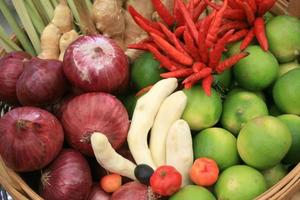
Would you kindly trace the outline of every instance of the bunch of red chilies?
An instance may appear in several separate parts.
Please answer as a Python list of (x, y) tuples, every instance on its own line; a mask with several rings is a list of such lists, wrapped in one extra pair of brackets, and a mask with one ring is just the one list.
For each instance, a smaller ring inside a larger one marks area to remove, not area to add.
[[(169, 71), (160, 75), (164, 78), (176, 77), (174, 78), (183, 78), (183, 83), (185, 88), (190, 88), (195, 84), (201, 80), (203, 88), (207, 95), (211, 95), (211, 89), (214, 79), (212, 74), (220, 74), (225, 70), (230, 68), (240, 60), (249, 54), (246, 52), (242, 52), (235, 55), (222, 61), (222, 54), (226, 49), (227, 44), (241, 40), (243, 40), (240, 49), (245, 50), (255, 37), (264, 51), (268, 51), (268, 42), (265, 33), (265, 24), (263, 16), (266, 12), (272, 8), (277, 0), (223, 0), (222, 6), (207, 0), (191, 0), (186, 5), (180, 0), (174, 0), (174, 9), (172, 14), (160, 0), (151, 0), (154, 7), (163, 22), (164, 23), (151, 21), (137, 12), (133, 7), (129, 6), (128, 10), (137, 24), (145, 31), (149, 34), (149, 37), (141, 42), (136, 44), (129, 45), (128, 48), (150, 51), (153, 55), (155, 59), (159, 61), (163, 67)], [(200, 15), (205, 11), (208, 6), (214, 9), (209, 15), (199, 20)]]

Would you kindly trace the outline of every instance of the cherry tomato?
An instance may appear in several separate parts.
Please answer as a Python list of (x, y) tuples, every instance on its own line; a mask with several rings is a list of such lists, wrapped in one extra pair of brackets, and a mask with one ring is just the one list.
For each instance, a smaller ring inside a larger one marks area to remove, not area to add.
[(108, 193), (111, 193), (117, 190), (122, 184), (122, 177), (120, 175), (116, 174), (111, 174), (104, 176), (100, 181), (100, 185), (103, 190)]

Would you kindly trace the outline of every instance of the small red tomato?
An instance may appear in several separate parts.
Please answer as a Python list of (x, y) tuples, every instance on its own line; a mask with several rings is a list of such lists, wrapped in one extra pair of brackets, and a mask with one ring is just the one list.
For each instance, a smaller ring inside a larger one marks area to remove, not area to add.
[(217, 164), (214, 160), (207, 158), (203, 157), (195, 160), (194, 163), (189, 172), (190, 179), (196, 184), (200, 186), (210, 186), (214, 184), (217, 180), (218, 179), (219, 171)]
[(120, 175), (116, 174), (111, 174), (107, 175), (103, 177), (102, 178), (100, 182), (100, 185), (103, 190), (108, 193), (111, 193), (115, 191), (120, 188), (120, 187), (122, 184), (122, 177)]
[(170, 166), (160, 166), (162, 167), (157, 168), (150, 178), (150, 185), (153, 191), (158, 194), (164, 196), (170, 196), (179, 190), (181, 186), (182, 182), (182, 177), (181, 175), (174, 167)]

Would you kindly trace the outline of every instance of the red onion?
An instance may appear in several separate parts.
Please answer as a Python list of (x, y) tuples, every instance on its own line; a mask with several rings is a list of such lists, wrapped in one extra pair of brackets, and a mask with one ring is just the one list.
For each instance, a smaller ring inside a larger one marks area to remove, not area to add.
[(88, 200), (110, 200), (110, 195), (102, 190), (99, 185), (100, 184), (94, 184), (94, 186), (93, 186), (88, 198)]
[(0, 154), (8, 167), (19, 172), (27, 172), (41, 169), (52, 161), (58, 154), (62, 147), (64, 135), (62, 127), (58, 120), (50, 113), (41, 109), (33, 107), (19, 107), (21, 108), (16, 108), (5, 114), (0, 120)]
[(92, 179), (89, 166), (87, 162), (83, 156), (78, 151), (71, 149), (64, 149), (59, 155), (50, 165), (44, 172), (41, 179), (42, 184), (41, 189), (41, 196), (46, 200), (84, 200), (88, 197), (92, 184)]
[(63, 62), (63, 69), (66, 76), (73, 85), (87, 92), (107, 92), (109, 93), (118, 92), (127, 82), (129, 75), (128, 59), (121, 48), (113, 40), (101, 35), (91, 35), (87, 36), (81, 36), (68, 47), (65, 54)]
[(111, 200), (155, 200), (159, 199), (158, 195), (155, 195), (150, 188), (147, 187), (147, 186), (137, 182), (130, 182), (123, 185), (116, 191), (112, 194)]
[(87, 155), (92, 156), (94, 155), (90, 142), (90, 135), (95, 132), (100, 132), (106, 135), (112, 145), (115, 149), (119, 148), (125, 141), (127, 137), (127, 133), (129, 125), (129, 121), (127, 111), (119, 100), (113, 96), (109, 94), (105, 93), (87, 93), (76, 97), (70, 101), (64, 109), (62, 116), (62, 123), (64, 128), (67, 141), (69, 145)]
[(16, 93), (16, 83), (23, 71), (23, 65), (24, 61), (31, 58), (32, 57), (28, 54), (24, 52), (13, 52), (6, 55), (0, 59), (0, 101), (4, 101), (10, 103), (17, 103), (18, 99)]
[(22, 74), (17, 82), (17, 95), (20, 102), (24, 105), (29, 105), (33, 106), (44, 105), (50, 104), (60, 99), (64, 93), (66, 88), (66, 80), (63, 73), (62, 66), (62, 62), (55, 60), (44, 60), (37, 58), (33, 58), (24, 64), (24, 70)]

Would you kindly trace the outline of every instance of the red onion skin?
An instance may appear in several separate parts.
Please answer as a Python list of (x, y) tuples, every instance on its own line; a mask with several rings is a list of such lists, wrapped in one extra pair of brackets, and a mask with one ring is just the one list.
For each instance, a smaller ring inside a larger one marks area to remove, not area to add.
[(41, 196), (46, 200), (86, 200), (89, 194), (92, 184), (92, 179), (89, 166), (82, 154), (75, 150), (71, 149), (64, 149), (52, 163), (47, 168), (44, 172), (42, 176)]
[(16, 83), (23, 71), (23, 65), (24, 61), (28, 60), (32, 57), (31, 56), (25, 52), (13, 52), (7, 54), (0, 59), (0, 101), (4, 101), (10, 103), (16, 103), (19, 101), (18, 100), (16, 92)]
[(99, 185), (100, 184), (94, 184), (88, 198), (88, 200), (110, 200), (110, 196), (112, 196), (102, 190)]
[(76, 40), (68, 47), (64, 56), (63, 67), (64, 72), (67, 78), (71, 83), (73, 85), (87, 92), (101, 92), (114, 93), (122, 89), (127, 82), (129, 75), (128, 59), (123, 50), (118, 46), (116, 42), (111, 39), (101, 35), (86, 35), (80, 37)]
[(112, 194), (111, 200), (148, 200), (148, 190), (147, 186), (137, 182), (130, 182), (123, 185), (116, 191)]
[(94, 154), (90, 142), (90, 137), (93, 132), (101, 132), (107, 136), (113, 148), (118, 149), (126, 141), (129, 125), (129, 121), (127, 111), (120, 101), (115, 97), (106, 93), (87, 93), (76, 97), (69, 102), (65, 108), (62, 115), (62, 124), (64, 128), (67, 142), (72, 147), (89, 156), (93, 156)]
[(59, 100), (63, 95), (66, 89), (67, 83), (66, 79), (64, 76), (62, 68), (62, 62), (55, 60), (45, 60), (37, 58), (33, 58), (29, 61), (24, 63), (24, 70), (22, 74), (17, 82), (17, 95), (19, 100), (22, 105), (38, 106), (43, 105), (47, 105), (55, 102)]
[(39, 108), (31, 107), (20, 107), (12, 110), (4, 115), (0, 120), (0, 154), (8, 167), (18, 172), (27, 172), (41, 169), (51, 162), (58, 154), (62, 147), (64, 138), (64, 135), (62, 127), (59, 121), (50, 113)]

